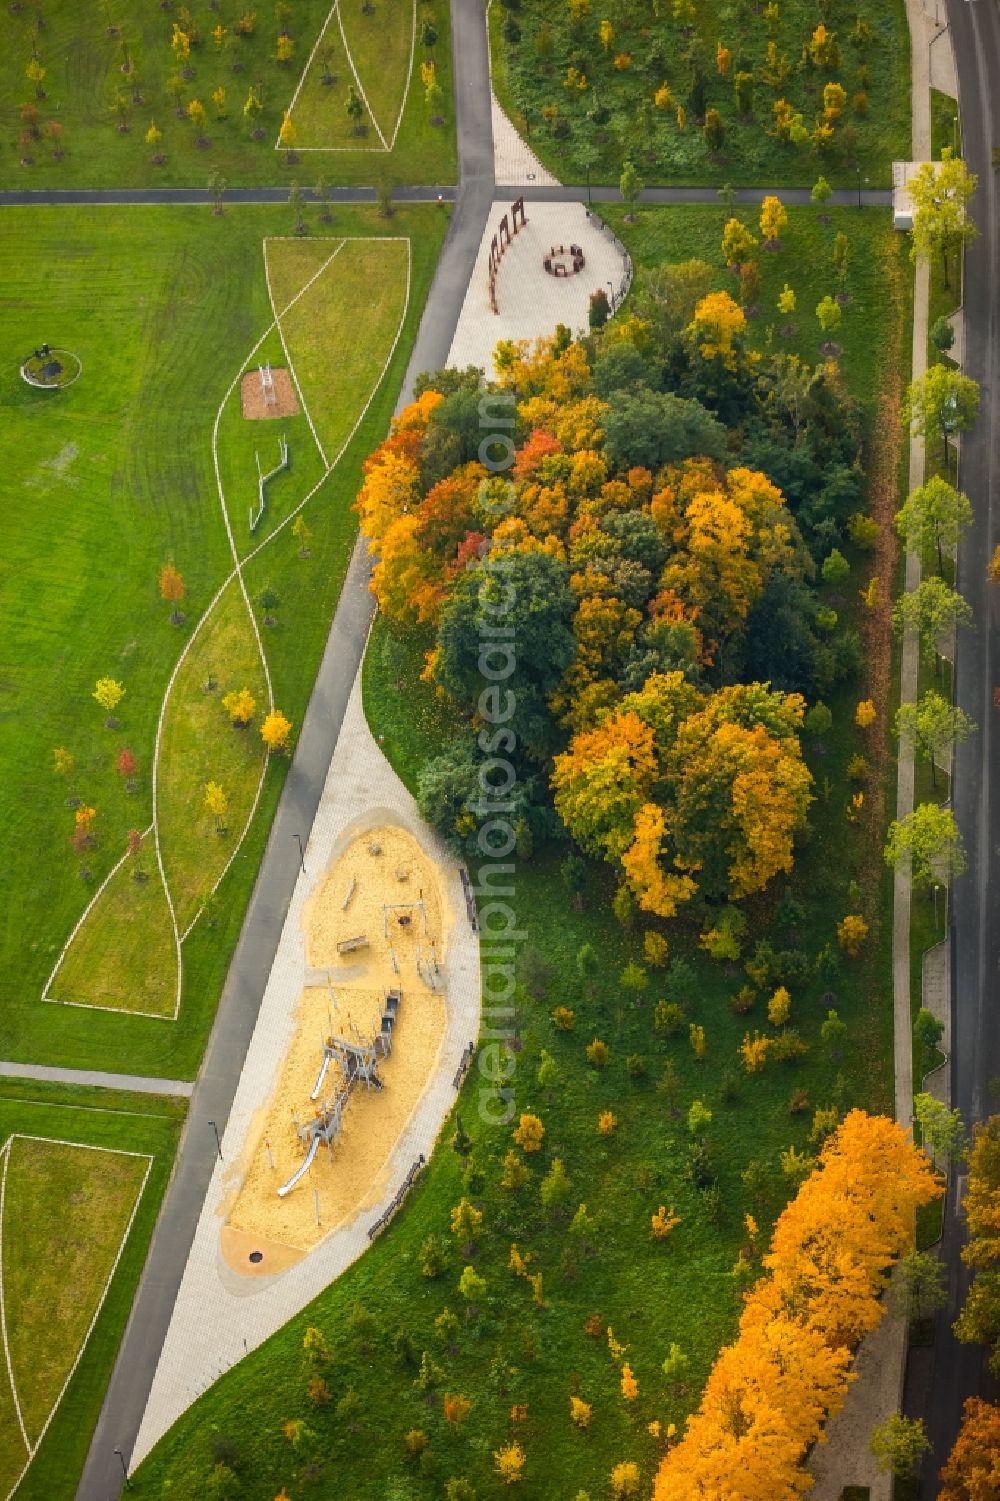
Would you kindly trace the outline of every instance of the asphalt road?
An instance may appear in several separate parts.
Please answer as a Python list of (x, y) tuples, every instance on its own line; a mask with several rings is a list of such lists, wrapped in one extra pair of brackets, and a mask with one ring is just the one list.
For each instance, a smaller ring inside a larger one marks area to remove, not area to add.
[[(978, 425), (962, 441), (960, 485), (973, 501), (975, 517), (959, 553), (958, 585), (973, 607), (976, 629), (962, 634), (957, 660), (956, 691), (958, 704), (975, 719), (980, 731), (958, 750), (954, 781), (954, 808), (968, 851), (969, 871), (953, 885), (951, 908), (953, 1038), (951, 1061), (952, 1102), (970, 1123), (1000, 1109), (1000, 1097), (990, 1091), (990, 1081), (1000, 1074), (1000, 797), (992, 796), (994, 784), (1000, 785), (1000, 719), (991, 699), (1000, 682), (997, 627), (1000, 622), (1000, 599), (984, 572), (1000, 533), (1000, 355), (998, 183), (990, 161), (993, 145), (1000, 145), (1000, 113), (996, 93), (1000, 70), (1000, 13), (994, 0), (948, 0), (948, 14), (958, 67), (965, 160), (980, 179), (972, 210), (981, 235), (967, 252), (964, 289), (966, 373), (982, 386)], [(960, 1179), (947, 1204), (943, 1248), (948, 1275), (949, 1304), (938, 1320), (927, 1420), (934, 1453), (925, 1466), (926, 1494), (936, 1494), (936, 1477), (954, 1442), (965, 1396), (990, 1393), (981, 1346), (960, 1346), (950, 1329), (968, 1290), (969, 1276), (959, 1257), (964, 1233), (957, 1204), (964, 1181)]]
[[(323, 657), (193, 1094), (188, 1120), (77, 1493), (77, 1501), (114, 1501), (122, 1492), (123, 1476), (116, 1448), (128, 1458), (134, 1444), (215, 1159), (216, 1141), (211, 1122), (224, 1131), (299, 869), (298, 835), (307, 841), (364, 648), (373, 611), (366, 546), (360, 540), (354, 551)], [(405, 378), (399, 404), (408, 400), (416, 373), (444, 365), (481, 240), (493, 192), (493, 160), (489, 86), (482, 7), (478, 0), (452, 0), (453, 46), (463, 65), (457, 69), (456, 105), (459, 128), (461, 184), (449, 231), (431, 288)]]

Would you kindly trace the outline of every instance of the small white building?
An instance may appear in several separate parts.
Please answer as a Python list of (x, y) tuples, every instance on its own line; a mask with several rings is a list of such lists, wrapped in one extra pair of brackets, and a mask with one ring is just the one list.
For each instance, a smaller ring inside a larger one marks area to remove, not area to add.
[[(910, 162), (897, 161), (892, 163), (893, 191), (892, 200), (894, 229), (905, 232), (912, 229), (913, 219), (913, 206), (909, 188), (909, 184), (915, 174), (926, 164), (920, 161)], [(927, 163), (937, 169), (941, 164), (937, 162)]]

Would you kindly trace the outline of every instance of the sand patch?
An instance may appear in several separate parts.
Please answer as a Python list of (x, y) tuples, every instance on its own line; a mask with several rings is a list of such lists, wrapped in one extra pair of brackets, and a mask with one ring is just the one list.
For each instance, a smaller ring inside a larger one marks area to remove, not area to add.
[(271, 370), (273, 381), (273, 399), (266, 400), (259, 370), (248, 371), (241, 379), (241, 406), (243, 418), (250, 420), (260, 420), (298, 415), (300, 410), (295, 389), (288, 369), (278, 367)]
[[(278, 1272), (384, 1194), (390, 1155), (431, 1077), (447, 1026), (442, 967), (451, 920), (436, 867), (411, 835), (399, 827), (383, 826), (355, 838), (344, 850), (302, 910), (308, 969), (295, 1013), (295, 1033), (281, 1065), (271, 1097), (252, 1123), (222, 1234), (222, 1255), (239, 1271), (257, 1275)], [(387, 993), (401, 993), (392, 1024), (391, 1050), (375, 1064), (382, 1089), (355, 1082), (342, 1103), (339, 1127), (330, 1145), (320, 1144), (309, 1171), (284, 1198), (277, 1193), (304, 1160), (308, 1144), (299, 1131), (343, 1094), (347, 1080), (339, 1055), (331, 1060), (315, 1101), (311, 1099), (324, 1058), (324, 1040), (335, 1036), (359, 1048), (371, 1045), (387, 1013)], [(361, 937), (365, 942), (342, 953), (337, 948)], [(250, 1254), (260, 1250), (261, 1258), (251, 1264)]]

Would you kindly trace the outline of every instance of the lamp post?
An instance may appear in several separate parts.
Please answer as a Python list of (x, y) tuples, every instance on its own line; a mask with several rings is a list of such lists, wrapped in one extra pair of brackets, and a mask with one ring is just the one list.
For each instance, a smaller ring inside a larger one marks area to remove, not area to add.
[(223, 1155), (221, 1149), (221, 1142), (216, 1122), (212, 1119), (207, 1122), (214, 1132), (219, 1160), (223, 1160)]
[(857, 182), (858, 206), (859, 210), (863, 207), (862, 194), (862, 173), (860, 164), (856, 164)]
[(302, 873), (306, 875), (306, 868), (304, 862), (304, 851), (302, 839), (300, 834), (296, 833), (294, 837), (298, 845), (300, 856), (300, 864)]
[(116, 1446), (113, 1451), (119, 1458), (123, 1472), (125, 1489), (131, 1489), (130, 1480), (126, 1461), (121, 1448)]
[(609, 290), (609, 308), (611, 312), (614, 312), (614, 290), (612, 281), (608, 280), (606, 284)]
[(953, 127), (953, 143), (953, 156), (957, 157), (959, 153), (958, 138), (958, 131), (959, 119), (958, 115), (954, 115), (952, 123)]

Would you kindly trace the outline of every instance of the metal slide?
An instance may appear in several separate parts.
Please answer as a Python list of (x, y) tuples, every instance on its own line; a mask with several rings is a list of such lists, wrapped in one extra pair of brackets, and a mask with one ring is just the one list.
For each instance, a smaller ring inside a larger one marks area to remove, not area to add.
[(277, 1190), (278, 1197), (284, 1197), (295, 1187), (308, 1170), (313, 1161), (320, 1144), (320, 1137), (317, 1132), (313, 1137), (309, 1150), (303, 1162), (288, 1181)]

